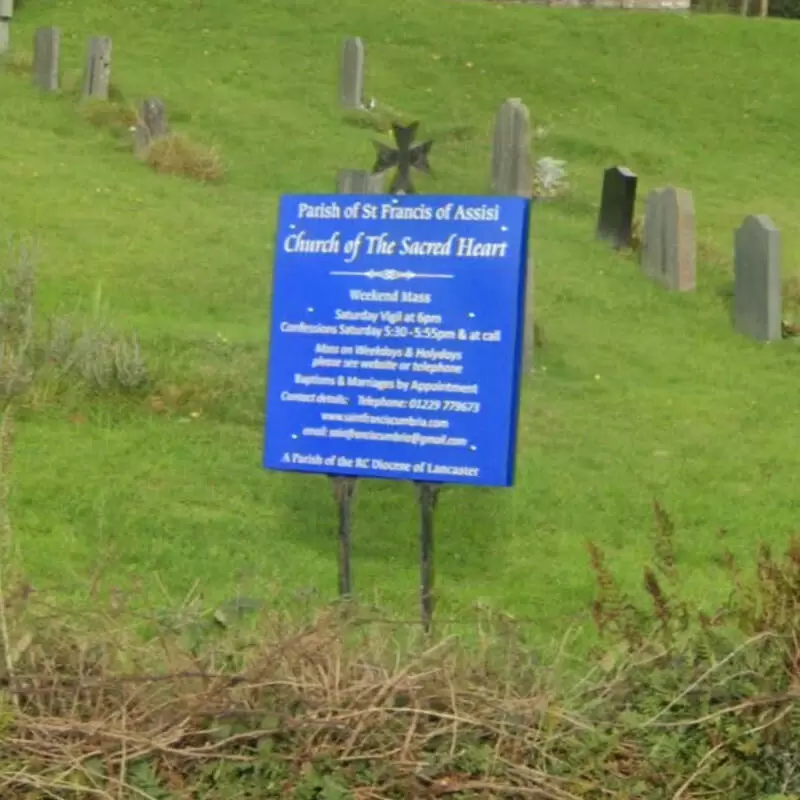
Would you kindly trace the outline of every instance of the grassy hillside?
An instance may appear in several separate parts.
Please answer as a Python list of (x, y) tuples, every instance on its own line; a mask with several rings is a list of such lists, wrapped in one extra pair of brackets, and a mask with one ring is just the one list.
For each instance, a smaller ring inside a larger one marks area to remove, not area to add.
[[(324, 599), (336, 592), (332, 505), (324, 480), (264, 473), (259, 467), (274, 210), (280, 193), (330, 191), (337, 168), (371, 166), (370, 132), (346, 123), (336, 105), (339, 46), (345, 35), (361, 35), (367, 43), (367, 93), (404, 114), (422, 120), (436, 140), (431, 159), (437, 178), (419, 182), (422, 192), (485, 192), (493, 114), (506, 97), (521, 96), (547, 135), (536, 143), (537, 154), (568, 160), (571, 197), (536, 209), (533, 227), (538, 317), (546, 339), (524, 399), (517, 488), (503, 492), (448, 489), (441, 502), (436, 556), (440, 617), (455, 617), (477, 601), (534, 620), (537, 632), (559, 632), (565, 620), (582, 619), (594, 591), (584, 542), (591, 538), (607, 549), (630, 585), (638, 584), (653, 524), (651, 501), (657, 497), (674, 517), (688, 593), (713, 598), (716, 584), (715, 556), (725, 547), (748, 554), (759, 537), (781, 544), (796, 525), (798, 347), (790, 342), (764, 346), (733, 336), (724, 297), (731, 278), (732, 231), (748, 213), (769, 213), (782, 230), (787, 275), (800, 255), (800, 164), (793, 156), (800, 115), (792, 101), (800, 26), (787, 22), (549, 10), (479, 3), (276, 0), (149, 0), (145, 3), (36, 0), (19, 12), (12, 29), (17, 62), (40, 24), (61, 26), (67, 85), (79, 76), (88, 35), (113, 36), (113, 82), (125, 103), (160, 94), (176, 128), (219, 148), (228, 172), (219, 186), (160, 175), (134, 160), (107, 128), (90, 125), (70, 92), (43, 97), (18, 70), (0, 70), (1, 187), (0, 233), (32, 237), (39, 245), (40, 313), (91, 308), (99, 296), (119, 328), (138, 332), (155, 384), (150, 398), (125, 401), (71, 395), (29, 411), (19, 420), (12, 510), (25, 563), (35, 582), (75, 586), (97, 572), (108, 584), (183, 595), (197, 580), (206, 596), (222, 599), (238, 589), (287, 601), (314, 588)], [(666, 182), (693, 190), (698, 214), (698, 292), (673, 297), (646, 282), (631, 255), (615, 255), (592, 239), (603, 167), (622, 162), (640, 174), (640, 196)], [(402, 615), (417, 614), (416, 510), (409, 485), (365, 483), (358, 500), (354, 561), (356, 589)]]

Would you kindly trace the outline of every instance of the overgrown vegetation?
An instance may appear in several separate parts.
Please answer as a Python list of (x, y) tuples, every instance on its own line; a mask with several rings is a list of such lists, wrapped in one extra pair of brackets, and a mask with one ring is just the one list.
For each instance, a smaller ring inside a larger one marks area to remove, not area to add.
[(223, 180), (225, 173), (218, 149), (198, 144), (185, 135), (173, 134), (157, 139), (151, 144), (147, 156), (147, 163), (158, 172), (168, 174), (179, 175), (203, 182), (214, 182)]
[(46, 319), (39, 318), (36, 312), (36, 277), (34, 253), (29, 245), (11, 242), (0, 266), (0, 396), (7, 401), (40, 402), (53, 399), (66, 387), (77, 383), (92, 392), (122, 391), (127, 392), (143, 390), (148, 384), (148, 376), (137, 337), (117, 333), (109, 322), (100, 293), (96, 294), (92, 316), (82, 320), (73, 315), (59, 315)]
[[(422, 798), (640, 798), (671, 800), (719, 796), (739, 800), (800, 796), (798, 685), (800, 666), (800, 540), (778, 559), (763, 545), (754, 572), (741, 568), (730, 553), (724, 553), (731, 597), (711, 616), (680, 597), (674, 525), (665, 510), (656, 503), (652, 562), (643, 570), (644, 591), (631, 595), (619, 587), (597, 545), (588, 546), (598, 589), (593, 613), (602, 643), (585, 663), (571, 660), (569, 638), (557, 659), (545, 662), (529, 647), (518, 624), (482, 616), (468, 644), (455, 635), (429, 640), (353, 604), (301, 615), (258, 610), (243, 597), (215, 610), (194, 594), (143, 619), (125, 605), (125, 598), (93, 586), (85, 604), (68, 614), (24, 583), (2, 584), (5, 703), (0, 761), (0, 797), (136, 797), (169, 800)], [(8, 482), (9, 440), (5, 424), (0, 438), (4, 488)]]

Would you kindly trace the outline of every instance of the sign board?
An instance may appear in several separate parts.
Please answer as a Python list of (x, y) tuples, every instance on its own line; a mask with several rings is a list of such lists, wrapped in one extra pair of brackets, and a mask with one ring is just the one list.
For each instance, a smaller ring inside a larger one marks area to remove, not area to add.
[(419, 481), (494, 486), (513, 485), (522, 346), (529, 208), (527, 199), (509, 197), (342, 195), (283, 196), (280, 206), (274, 267), (265, 433), (264, 466), (269, 469)]

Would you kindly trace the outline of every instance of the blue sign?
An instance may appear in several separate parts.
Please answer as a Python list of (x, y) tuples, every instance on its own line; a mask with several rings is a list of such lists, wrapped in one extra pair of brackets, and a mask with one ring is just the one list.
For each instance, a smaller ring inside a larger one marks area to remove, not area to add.
[(270, 469), (420, 481), (495, 486), (513, 485), (522, 344), (529, 208), (527, 199), (507, 197), (350, 195), (283, 196), (280, 207), (275, 256), (265, 435), (264, 466)]

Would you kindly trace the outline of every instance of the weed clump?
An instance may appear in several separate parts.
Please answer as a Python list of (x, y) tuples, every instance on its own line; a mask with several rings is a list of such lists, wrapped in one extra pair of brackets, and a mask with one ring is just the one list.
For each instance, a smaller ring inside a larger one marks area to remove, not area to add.
[(90, 124), (96, 127), (109, 129), (112, 133), (120, 137), (127, 134), (131, 127), (137, 123), (137, 115), (136, 110), (124, 102), (104, 101), (93, 99), (87, 99), (81, 104), (80, 111), (84, 119)]
[(36, 277), (34, 256), (30, 248), (11, 243), (5, 264), (0, 264), (0, 395), (6, 403), (15, 400), (36, 401), (49, 392), (56, 393), (76, 382), (91, 391), (139, 391), (148, 385), (148, 374), (141, 350), (135, 334), (128, 336), (117, 333), (96, 301), (93, 314), (89, 319), (79, 320), (70, 316), (55, 316), (42, 322), (37, 319), (35, 304)]
[(785, 337), (795, 337), (800, 336), (800, 275), (794, 274), (786, 278), (783, 283), (782, 290), (784, 319), (783, 322), (783, 333)]
[(33, 57), (31, 53), (14, 50), (3, 55), (0, 59), (0, 63), (9, 73), (20, 76), (26, 76), (30, 74), (33, 66)]
[(225, 171), (221, 156), (216, 148), (198, 144), (184, 134), (171, 133), (165, 136), (154, 139), (149, 146), (146, 158), (148, 164), (159, 173), (183, 176), (201, 182), (218, 182), (224, 179)]

